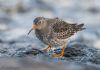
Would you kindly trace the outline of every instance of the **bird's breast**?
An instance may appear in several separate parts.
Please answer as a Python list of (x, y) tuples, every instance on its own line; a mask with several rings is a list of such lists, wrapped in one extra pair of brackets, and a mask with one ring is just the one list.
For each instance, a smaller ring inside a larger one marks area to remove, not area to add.
[(42, 42), (45, 44), (48, 44), (49, 40), (48, 37), (49, 39), (47, 32), (46, 32), (42, 30), (35, 30), (36, 37)]
[(40, 30), (36, 30), (35, 33), (38, 39), (42, 42), (47, 45), (55, 46), (55, 47), (57, 46), (61, 46), (65, 43), (68, 41), (65, 39), (59, 39), (56, 37), (52, 35), (54, 34), (50, 33), (49, 35), (49, 32), (46, 33)]

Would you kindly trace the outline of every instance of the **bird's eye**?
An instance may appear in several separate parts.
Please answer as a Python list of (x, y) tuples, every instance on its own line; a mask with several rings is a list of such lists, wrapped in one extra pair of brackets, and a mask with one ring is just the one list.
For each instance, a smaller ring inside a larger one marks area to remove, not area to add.
[(37, 23), (42, 24), (44, 22), (41, 20)]

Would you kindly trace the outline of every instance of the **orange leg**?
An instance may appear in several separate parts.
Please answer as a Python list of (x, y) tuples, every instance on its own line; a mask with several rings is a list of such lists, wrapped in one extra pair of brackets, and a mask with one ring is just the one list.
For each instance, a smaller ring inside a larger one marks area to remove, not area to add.
[(61, 57), (65, 56), (64, 55), (64, 52), (65, 48), (63, 46), (61, 53)]
[(60, 54), (55, 54), (51, 56), (56, 57), (60, 58), (64, 57), (64, 51), (66, 47), (65, 45), (62, 49)]
[(46, 52), (50, 51), (51, 47), (49, 44), (48, 47), (44, 49), (42, 50)]
[(55, 54), (51, 56), (56, 57), (60, 58), (64, 57), (64, 49), (66, 48), (62, 48), (61, 53), (59, 54)]

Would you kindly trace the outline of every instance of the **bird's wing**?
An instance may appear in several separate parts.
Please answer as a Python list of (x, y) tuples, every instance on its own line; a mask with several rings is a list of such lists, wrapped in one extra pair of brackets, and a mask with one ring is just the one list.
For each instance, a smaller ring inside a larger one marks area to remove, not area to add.
[(53, 32), (53, 35), (59, 39), (65, 39), (73, 35), (74, 35), (74, 33), (78, 31), (77, 28), (77, 24), (70, 24), (64, 21), (57, 21), (57, 22), (53, 24), (52, 28)]

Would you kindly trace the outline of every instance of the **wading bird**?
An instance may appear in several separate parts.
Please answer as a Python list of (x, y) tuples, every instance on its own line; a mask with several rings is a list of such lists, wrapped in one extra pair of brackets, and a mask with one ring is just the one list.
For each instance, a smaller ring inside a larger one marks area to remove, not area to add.
[(71, 24), (62, 20), (58, 18), (50, 18), (38, 17), (34, 19), (33, 23), (32, 28), (29, 32), (28, 34), (33, 30), (35, 30), (36, 37), (42, 42), (47, 45), (49, 46), (45, 49), (43, 50), (45, 51), (49, 51), (52, 47), (56, 47), (54, 48), (58, 47), (62, 48), (61, 51), (61, 53), (52, 55), (55, 57), (63, 57), (64, 55), (64, 50), (67, 46), (67, 44), (68, 38), (75, 34), (77, 32), (86, 29), (82, 27), (85, 25), (83, 24)]

